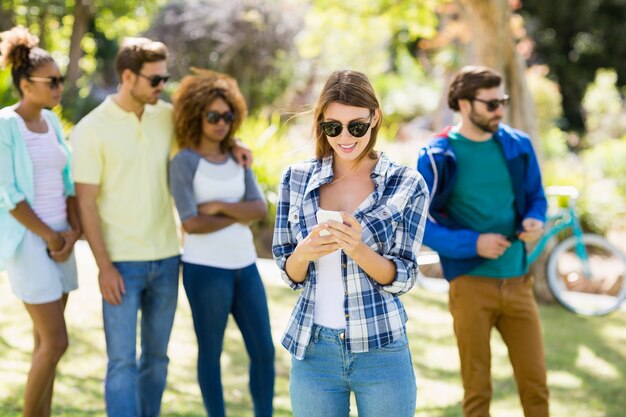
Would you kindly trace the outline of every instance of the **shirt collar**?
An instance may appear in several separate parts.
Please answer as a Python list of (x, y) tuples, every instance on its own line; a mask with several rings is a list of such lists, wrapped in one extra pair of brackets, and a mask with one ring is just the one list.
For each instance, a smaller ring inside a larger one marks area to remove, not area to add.
[(388, 170), (391, 164), (391, 160), (382, 152), (379, 152), (379, 158), (377, 163), (372, 172), (371, 176), (374, 181), (379, 184), (383, 182), (387, 176)]
[[(112, 95), (108, 95), (105, 99), (103, 103), (107, 112), (119, 118), (136, 117), (135, 113), (125, 110), (116, 103)], [(147, 104), (144, 107), (144, 115), (153, 112), (156, 106)]]

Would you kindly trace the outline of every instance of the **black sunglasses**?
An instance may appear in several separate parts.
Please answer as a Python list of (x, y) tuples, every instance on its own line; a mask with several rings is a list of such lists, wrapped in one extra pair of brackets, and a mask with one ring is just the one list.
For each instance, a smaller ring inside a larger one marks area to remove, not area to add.
[(65, 76), (54, 77), (56, 76), (44, 77), (30, 76), (29, 75), (28, 80), (36, 82), (41, 82), (49, 84), (49, 88), (52, 90), (56, 90), (59, 86), (63, 84), (65, 80)]
[(170, 76), (169, 74), (163, 75), (159, 75), (147, 76), (143, 74), (139, 73), (138, 74), (138, 75), (146, 79), (150, 82), (150, 86), (154, 88), (160, 85), (161, 82), (165, 83), (169, 80)]
[(510, 103), (510, 98), (507, 94), (501, 99), (497, 99), (485, 100), (477, 98), (470, 99), (473, 101), (477, 101), (481, 102), (485, 104), (487, 109), (490, 113), (494, 111), (500, 107), (500, 105), (505, 106)]
[(205, 115), (206, 121), (211, 124), (217, 124), (221, 119), (227, 124), (232, 123), (235, 119), (235, 113), (231, 111), (223, 112), (225, 113), (220, 113), (216, 111), (208, 111)]
[[(370, 128), (372, 116), (370, 116), (370, 123), (365, 123), (354, 120), (349, 122), (347, 125), (347, 129), (350, 134), (354, 137), (360, 138), (364, 136)], [(336, 137), (340, 135), (343, 130), (343, 124), (339, 122), (335, 121), (330, 121), (326, 122), (318, 122), (324, 134), (329, 137)]]

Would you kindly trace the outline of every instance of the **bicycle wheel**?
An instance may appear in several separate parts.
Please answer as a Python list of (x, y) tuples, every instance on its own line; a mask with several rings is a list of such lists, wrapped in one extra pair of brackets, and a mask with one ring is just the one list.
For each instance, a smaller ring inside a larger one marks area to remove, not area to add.
[(626, 259), (622, 253), (602, 236), (591, 234), (582, 234), (582, 242), (588, 260), (582, 260), (580, 254), (579, 240), (574, 236), (569, 237), (557, 245), (549, 256), (547, 267), (547, 278), (549, 287), (553, 295), (564, 307), (578, 314), (594, 316), (607, 314), (617, 309), (626, 296)]

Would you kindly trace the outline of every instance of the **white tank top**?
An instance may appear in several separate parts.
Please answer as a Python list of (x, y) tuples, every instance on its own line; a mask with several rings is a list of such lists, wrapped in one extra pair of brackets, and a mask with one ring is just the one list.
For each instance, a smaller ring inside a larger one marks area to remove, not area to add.
[(341, 270), (341, 251), (337, 250), (329, 254), (318, 259), (318, 267), (316, 277), (315, 306), (314, 311), (314, 323), (326, 327), (336, 329), (346, 329), (346, 324), (344, 306), (345, 292)]
[[(185, 262), (225, 269), (239, 269), (251, 265), (256, 261), (256, 252), (252, 232), (248, 226), (240, 223), (235, 223), (229, 226), (213, 232), (201, 234), (185, 234), (184, 248), (182, 259)], [(244, 169), (231, 158), (223, 163), (213, 163), (201, 158), (193, 180), (193, 188), (196, 201), (201, 202), (220, 200), (226, 202), (240, 202), (245, 192)]]
[(48, 129), (46, 133), (38, 133), (30, 131), (22, 117), (17, 117), (21, 134), (26, 143), (33, 168), (34, 194), (33, 210), (42, 221), (47, 224), (53, 224), (65, 221), (67, 217), (66, 199), (63, 181), (63, 170), (67, 161), (67, 156), (59, 143), (53, 128), (45, 118)]

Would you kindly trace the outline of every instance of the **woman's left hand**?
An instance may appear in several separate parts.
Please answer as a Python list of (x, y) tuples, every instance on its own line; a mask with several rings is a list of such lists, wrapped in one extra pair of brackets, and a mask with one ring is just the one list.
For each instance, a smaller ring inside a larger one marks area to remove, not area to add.
[(354, 260), (355, 256), (363, 244), (362, 237), (362, 226), (352, 214), (342, 211), (341, 213), (344, 223), (342, 223), (331, 221), (327, 223), (328, 227), (328, 230), (335, 239), (337, 243), (346, 254)]
[(60, 263), (68, 260), (72, 253), (74, 246), (76, 242), (80, 236), (78, 232), (72, 229), (59, 233), (64, 239), (65, 242), (62, 248), (56, 251), (50, 251), (50, 257), (55, 261)]

